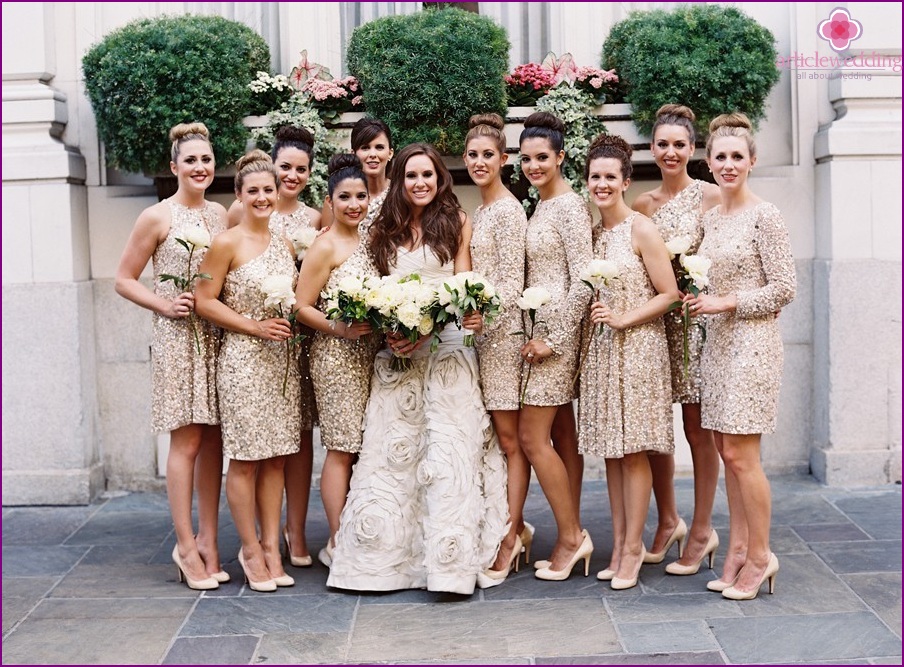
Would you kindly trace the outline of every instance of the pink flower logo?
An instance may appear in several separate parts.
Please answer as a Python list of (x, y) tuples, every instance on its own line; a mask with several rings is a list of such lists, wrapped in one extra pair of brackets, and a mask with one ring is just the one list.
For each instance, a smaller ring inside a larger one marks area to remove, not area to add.
[(859, 38), (863, 31), (862, 24), (858, 21), (854, 20), (845, 8), (837, 8), (831, 11), (829, 19), (820, 22), (817, 29), (819, 37), (829, 42), (833, 50), (840, 52), (848, 49), (852, 41)]

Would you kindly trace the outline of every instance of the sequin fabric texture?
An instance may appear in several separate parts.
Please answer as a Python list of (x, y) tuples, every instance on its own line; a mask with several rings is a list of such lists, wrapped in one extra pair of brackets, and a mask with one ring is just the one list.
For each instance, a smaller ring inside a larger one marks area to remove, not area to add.
[[(311, 430), (318, 419), (317, 407), (310, 368), (310, 350), (314, 335), (314, 331), (306, 327), (300, 327), (301, 333), (306, 336), (298, 346), (299, 351), (298, 360), (300, 379), (301, 403), (301, 430)], [(271, 215), (269, 226), (272, 233), (282, 237), (286, 237), (301, 227), (312, 227), (305, 205), (301, 204), (292, 214), (284, 214), (276, 212)]]
[[(598, 336), (599, 325), (590, 323), (588, 316), (586, 334), (590, 341), (580, 377), (580, 397), (578, 415), (580, 453), (615, 458), (643, 451), (672, 454), (674, 450), (668, 344), (662, 319), (617, 331), (606, 325)], [(632, 227), (635, 214), (609, 230), (603, 229), (594, 245), (594, 256), (614, 262), (618, 267), (618, 278), (600, 289), (600, 300), (620, 315), (642, 306), (657, 294), (643, 262), (632, 247)]]
[[(224, 453), (229, 459), (246, 460), (261, 460), (298, 452), (301, 427), (299, 373), (296, 359), (297, 349), (291, 354), (287, 366), (287, 344), (283, 341), (273, 341), (226, 330), (222, 344), (217, 371), (217, 384), (222, 425)], [(228, 273), (225, 279), (220, 300), (237, 313), (249, 319), (262, 320), (277, 316), (272, 310), (264, 307), (265, 295), (262, 290), (262, 282), (270, 275), (291, 275), (294, 283), (297, 276), (293, 256), (282, 237), (272, 233), (270, 243), (262, 254)], [(287, 367), (289, 375), (284, 396), (282, 389)]]
[[(374, 365), (374, 358), (382, 342), (382, 336), (373, 333), (355, 340), (344, 339), (317, 331), (311, 346), (311, 371), (319, 410), (321, 441), (326, 449), (354, 453), (361, 450), (363, 418), (369, 395)], [(345, 276), (363, 277), (379, 275), (365, 247), (359, 243), (357, 249), (341, 264), (331, 272), (324, 289), (333, 290)], [(325, 312), (325, 303), (321, 298), (317, 306)]]
[(722, 215), (718, 206), (704, 214), (704, 239), (698, 252), (711, 259), (709, 294), (721, 296), (733, 293), (737, 296), (737, 311), (708, 316), (702, 363), (703, 386), (701, 400), (702, 426), (724, 433), (737, 434), (770, 433), (775, 430), (777, 404), (783, 365), (783, 346), (775, 314), (794, 299), (796, 287), (796, 274), (787, 230), (780, 213), (772, 203), (763, 202), (736, 215)]
[[(199, 317), (174, 319), (154, 313), (151, 350), (153, 391), (152, 402), (152, 427), (157, 432), (170, 431), (189, 424), (220, 424), (216, 388), (216, 368), (221, 332), (219, 328)], [(184, 237), (186, 230), (193, 227), (203, 228), (213, 237), (226, 229), (210, 203), (202, 209), (191, 209), (169, 199), (167, 203), (170, 211), (171, 221), (167, 237), (156, 249), (153, 255), (154, 290), (157, 295), (173, 301), (181, 292), (172, 281), (160, 281), (160, 274), (187, 276), (196, 274), (207, 249), (198, 249), (193, 253), (190, 270), (188, 266), (189, 253), (175, 239)], [(198, 334), (201, 350), (199, 355), (192, 329), (192, 321)]]
[[(545, 287), (552, 297), (550, 303), (538, 310), (537, 321), (545, 323), (536, 327), (534, 338), (550, 340), (556, 353), (541, 364), (534, 364), (526, 387), (525, 404), (540, 406), (558, 406), (572, 401), (575, 396), (575, 380), (580, 346), (581, 320), (591, 297), (590, 290), (580, 279), (580, 274), (592, 257), (591, 217), (586, 204), (579, 195), (570, 191), (539, 203), (528, 223), (526, 238), (526, 287)], [(525, 331), (530, 332), (530, 322), (526, 312), (523, 316)]]
[(519, 352), (524, 340), (510, 334), (522, 329), (521, 312), (516, 303), (524, 288), (525, 241), (527, 218), (521, 203), (510, 197), (504, 197), (487, 206), (478, 208), (474, 215), (471, 243), (472, 269), (494, 284), (502, 305), (501, 313), (492, 323), (485, 325), (483, 335), (477, 337), (476, 341), (484, 399), (488, 410), (515, 410), (519, 409), (522, 360)]
[(378, 195), (370, 199), (367, 213), (365, 217), (359, 225), (359, 234), (360, 242), (366, 245), (371, 225), (381, 210), (383, 204), (388, 193), (389, 185)]
[[(704, 336), (704, 318), (691, 319), (688, 331), (688, 370), (685, 374), (684, 353), (684, 326), (681, 308), (665, 313), (664, 318), (669, 347), (672, 390), (672, 401), (679, 403), (699, 403), (701, 380), (700, 365)], [(686, 237), (692, 240), (686, 255), (696, 254), (703, 238), (702, 213), (703, 181), (695, 180), (662, 206), (653, 214), (652, 219), (666, 243), (678, 237)]]

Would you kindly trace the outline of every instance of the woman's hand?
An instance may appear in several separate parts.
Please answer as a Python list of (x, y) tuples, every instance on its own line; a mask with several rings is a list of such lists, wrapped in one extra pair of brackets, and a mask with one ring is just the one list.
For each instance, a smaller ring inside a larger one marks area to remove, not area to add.
[(462, 327), (467, 329), (478, 335), (483, 332), (484, 324), (484, 319), (482, 314), (477, 312), (472, 311), (462, 318)]
[(370, 324), (366, 322), (357, 322), (351, 325), (342, 323), (342, 329), (340, 335), (341, 338), (349, 340), (357, 340), (363, 336), (370, 334), (373, 330)]
[(289, 321), (283, 318), (271, 318), (257, 322), (257, 337), (267, 340), (280, 341), (284, 341), (290, 338), (292, 334), (291, 325)]
[(682, 298), (684, 303), (688, 309), (688, 313), (692, 316), (715, 314), (726, 312), (735, 311), (737, 303), (734, 293), (724, 296), (717, 296), (706, 294), (701, 294), (696, 297), (689, 293)]
[(189, 316), (194, 309), (194, 303), (195, 299), (193, 293), (189, 292), (185, 292), (178, 295), (175, 300), (171, 302), (166, 312), (161, 314), (172, 319), (181, 319)]
[(539, 339), (530, 339), (521, 349), (520, 353), (522, 358), (526, 363), (533, 364), (542, 364), (543, 360), (553, 355), (553, 351), (546, 343)]
[(623, 319), (621, 315), (614, 313), (608, 305), (601, 302), (595, 302), (591, 307), (590, 313), (591, 321), (595, 324), (605, 324), (615, 330), (621, 330), (625, 328)]
[(429, 334), (420, 336), (416, 342), (412, 343), (405, 337), (393, 332), (388, 332), (386, 336), (387, 343), (394, 354), (401, 356), (409, 355), (419, 348), (431, 337)]

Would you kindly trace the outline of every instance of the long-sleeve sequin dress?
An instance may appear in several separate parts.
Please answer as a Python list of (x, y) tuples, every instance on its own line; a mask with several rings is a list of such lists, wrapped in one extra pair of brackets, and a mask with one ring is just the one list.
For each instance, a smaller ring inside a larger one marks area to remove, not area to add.
[(487, 206), (478, 208), (473, 217), (473, 232), (470, 244), (473, 270), (483, 276), (494, 285), (502, 305), (501, 313), (492, 323), (485, 325), (485, 333), (476, 339), (481, 381), (487, 410), (515, 410), (519, 408), (522, 362), (520, 351), (523, 341), (510, 333), (522, 329), (521, 313), (516, 303), (524, 288), (525, 243), (527, 218), (521, 203), (511, 197), (503, 197)]
[(783, 346), (775, 314), (794, 299), (796, 287), (796, 274), (787, 231), (780, 212), (772, 203), (762, 202), (735, 215), (723, 215), (719, 206), (704, 214), (704, 238), (698, 253), (711, 259), (709, 293), (718, 296), (734, 293), (738, 299), (736, 311), (708, 316), (702, 362), (703, 381), (701, 399), (702, 426), (724, 433), (737, 434), (771, 433), (775, 430), (777, 404), (783, 365)]
[[(152, 366), (152, 427), (157, 432), (170, 431), (189, 424), (202, 424), (215, 425), (220, 423), (216, 389), (216, 367), (221, 335), (220, 328), (197, 316), (177, 319), (170, 318), (154, 313), (151, 352)], [(171, 220), (167, 237), (156, 249), (153, 255), (154, 293), (172, 301), (182, 292), (173, 282), (160, 280), (161, 274), (184, 276), (196, 274), (207, 249), (199, 248), (193, 252), (190, 270), (188, 264), (189, 252), (174, 239), (185, 238), (186, 230), (195, 227), (204, 228), (212, 237), (225, 230), (225, 224), (208, 202), (202, 210), (189, 208), (168, 199)], [(201, 350), (199, 355), (192, 326), (197, 332)]]
[[(528, 223), (526, 238), (526, 276), (525, 287), (544, 287), (552, 297), (551, 302), (538, 310), (534, 338), (549, 340), (555, 353), (541, 364), (533, 364), (529, 379), (526, 371), (524, 377), (527, 384), (524, 404), (538, 406), (557, 406), (571, 402), (575, 396), (576, 384), (574, 378), (577, 368), (581, 336), (581, 321), (591, 296), (591, 291), (580, 279), (580, 274), (592, 258), (591, 216), (586, 204), (578, 194), (570, 191), (547, 200), (541, 200)], [(526, 312), (523, 317), (525, 331), (530, 333), (530, 322)]]
[[(298, 452), (301, 416), (298, 366), (294, 351), (283, 341), (275, 341), (226, 330), (221, 348), (217, 369), (217, 384), (222, 425), (224, 454), (231, 460), (261, 460)], [(293, 255), (282, 237), (272, 233), (270, 243), (262, 254), (227, 273), (220, 298), (223, 303), (240, 315), (258, 321), (277, 316), (273, 310), (264, 306), (266, 296), (262, 290), (263, 281), (271, 275), (291, 275), (293, 287), (297, 276)], [(283, 395), (283, 380), (287, 376), (286, 391)]]
[[(664, 314), (666, 334), (668, 339), (672, 389), (672, 401), (683, 404), (700, 402), (700, 389), (701, 383), (700, 362), (704, 339), (702, 317), (699, 323), (692, 320), (688, 329), (688, 370), (685, 374), (684, 353), (684, 331), (682, 309), (676, 309)], [(702, 217), (703, 181), (695, 180), (656, 211), (651, 218), (666, 243), (678, 237), (687, 237), (691, 242), (687, 255), (697, 254), (703, 235)]]
[[(382, 336), (373, 333), (354, 340), (343, 339), (317, 330), (311, 348), (311, 370), (319, 411), (321, 439), (323, 446), (327, 449), (357, 454), (361, 450), (363, 421), (369, 395), (375, 356), (382, 342)], [(324, 288), (328, 291), (336, 288), (341, 280), (347, 276), (362, 277), (379, 275), (365, 246), (359, 243), (355, 251), (341, 264), (332, 270)], [(321, 298), (317, 306), (325, 312), (325, 303)]]
[[(580, 378), (580, 397), (578, 415), (580, 453), (619, 459), (626, 455), (643, 451), (672, 454), (674, 450), (668, 346), (662, 317), (650, 322), (618, 331), (607, 326), (597, 335), (599, 325), (593, 324), (588, 329), (589, 345)], [(611, 229), (602, 231), (595, 244), (594, 256), (614, 262), (618, 267), (618, 278), (601, 288), (600, 299), (616, 313), (622, 314), (642, 306), (657, 294), (642, 259), (633, 251), (632, 240), (633, 215)]]
[[(299, 351), (298, 360), (300, 382), (301, 418), (301, 430), (309, 431), (318, 420), (318, 408), (315, 398), (310, 366), (310, 352), (314, 331), (304, 326), (301, 331), (306, 337), (297, 346)], [(305, 205), (300, 203), (298, 208), (291, 214), (283, 214), (275, 211), (271, 216), (269, 224), (270, 231), (280, 237), (287, 237), (301, 227), (313, 227)]]

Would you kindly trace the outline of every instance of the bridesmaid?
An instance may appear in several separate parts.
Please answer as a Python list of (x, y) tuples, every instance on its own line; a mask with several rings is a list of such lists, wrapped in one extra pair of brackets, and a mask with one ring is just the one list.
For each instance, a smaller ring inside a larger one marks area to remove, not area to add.
[[(313, 425), (317, 417), (317, 412), (309, 365), (309, 357), (312, 332), (306, 332), (307, 338), (301, 341), (298, 356), (301, 381), (301, 424), (299, 452), (288, 457), (285, 464), (286, 523), (282, 535), (290, 563), (297, 567), (307, 567), (313, 565), (306, 542), (305, 527), (310, 493), (313, 463)], [(308, 182), (313, 164), (314, 136), (303, 127), (283, 126), (277, 130), (271, 156), (280, 178), (276, 209), (270, 218), (270, 232), (287, 238), (301, 227), (320, 229), (321, 213), (298, 200)], [(230, 227), (237, 225), (243, 215), (243, 207), (237, 200), (229, 209)]]
[[(711, 431), (700, 426), (700, 356), (704, 339), (702, 326), (692, 326), (688, 332), (689, 365), (686, 373), (684, 361), (684, 328), (681, 308), (665, 315), (666, 334), (669, 344), (673, 402), (681, 403), (684, 432), (690, 446), (694, 472), (694, 515), (690, 531), (678, 515), (674, 489), (674, 455), (663, 455), (650, 458), (658, 515), (658, 529), (644, 562), (661, 563), (669, 549), (677, 540), (680, 559), (666, 566), (666, 573), (678, 575), (695, 575), (706, 555), (711, 559), (720, 541), (710, 522), (719, 474), (719, 459)], [(651, 152), (662, 175), (662, 185), (638, 196), (633, 205), (634, 209), (652, 219), (666, 243), (683, 238), (689, 243), (685, 254), (696, 254), (703, 236), (702, 221), (703, 213), (719, 203), (719, 187), (690, 177), (687, 170), (695, 145), (694, 115), (689, 107), (669, 103), (659, 109), (652, 130)]]
[(593, 304), (587, 335), (590, 341), (580, 380), (579, 427), (581, 453), (605, 456), (607, 486), (612, 513), (614, 541), (610, 566), (596, 575), (598, 579), (611, 581), (611, 588), (617, 590), (635, 587), (644, 558), (643, 533), (652, 490), (651, 461), (659, 454), (671, 455), (674, 449), (668, 348), (662, 316), (680, 296), (665, 245), (652, 221), (629, 208), (623, 199), (632, 171), (630, 146), (619, 136), (601, 135), (591, 144), (585, 167), (585, 176), (591, 197), (600, 212), (602, 229), (594, 245), (594, 256), (614, 263), (619, 271), (612, 285), (600, 289), (600, 299)]
[[(197, 313), (227, 330), (218, 359), (217, 385), (223, 425), (224, 452), (230, 460), (226, 483), (226, 495), (242, 545), (238, 557), (251, 590), (268, 591), (295, 583), (282, 567), (279, 533), (286, 456), (297, 453), (301, 418), (298, 365), (288, 363), (291, 323), (265, 305), (264, 284), (272, 277), (282, 277), (294, 288), (297, 272), (289, 242), (269, 230), (269, 220), (277, 202), (279, 175), (268, 155), (256, 149), (236, 162), (235, 192), (244, 209), (240, 224), (217, 237), (200, 268), (212, 277), (198, 288)], [(294, 305), (294, 292), (287, 294)]]
[(693, 316), (708, 315), (702, 362), (701, 422), (704, 428), (713, 429), (716, 445), (724, 464), (730, 526), (729, 545), (722, 577), (707, 584), (708, 589), (722, 592), (723, 597), (738, 600), (755, 598), (762, 583), (768, 579), (771, 594), (779, 564), (769, 547), (771, 491), (760, 461), (761, 434), (774, 432), (784, 352), (775, 313), (793, 300), (797, 283), (787, 230), (780, 212), (773, 204), (763, 201), (750, 190), (748, 179), (757, 159), (750, 121), (744, 114), (734, 113), (716, 117), (711, 123), (706, 150), (707, 162), (721, 191), (721, 205), (708, 211), (703, 219), (704, 239), (698, 252), (711, 260), (709, 293), (683, 297)]
[(497, 113), (471, 116), (463, 159), (471, 178), (480, 190), (482, 202), (473, 217), (473, 231), (470, 244), (473, 270), (486, 278), (495, 286), (502, 304), (502, 312), (494, 322), (484, 328), (485, 335), (477, 338), (480, 375), (485, 402), (507, 461), (507, 482), (510, 529), (502, 543), (493, 566), (479, 577), (482, 588), (498, 585), (505, 579), (513, 565), (517, 571), (522, 545), (528, 562), (534, 529), (523, 521), (523, 509), (530, 481), (530, 467), (518, 441), (518, 425), (521, 373), (520, 341), (509, 334), (523, 327), (516, 303), (524, 288), (524, 260), (527, 219), (522, 205), (501, 182), (501, 170), (507, 160), (504, 121)]
[[(579, 276), (592, 257), (591, 217), (583, 200), (569, 186), (560, 172), (564, 158), (564, 122), (551, 114), (538, 111), (527, 118), (520, 139), (521, 167), (531, 184), (539, 190), (540, 201), (528, 224), (526, 239), (526, 287), (543, 287), (552, 295), (552, 301), (538, 311), (537, 319), (547, 323), (536, 330), (540, 335), (521, 346), (521, 358), (534, 368), (526, 387), (524, 403), (519, 416), (519, 441), (538, 478), (556, 519), (558, 535), (551, 559), (534, 573), (540, 579), (563, 580), (568, 578), (574, 565), (583, 558), (587, 575), (593, 546), (589, 534), (581, 528), (578, 510), (583, 461), (578, 452), (572, 402), (575, 397), (574, 377), (577, 370), (580, 341), (580, 321), (591, 296)], [(554, 433), (554, 420), (561, 411), (566, 428)], [(556, 444), (555, 450), (549, 446), (551, 437)]]
[(332, 211), (333, 224), (312, 246), (305, 259), (296, 291), (299, 321), (316, 330), (311, 348), (311, 371), (320, 410), (321, 441), (327, 451), (321, 478), (321, 494), (330, 529), (330, 543), (320, 552), (319, 560), (330, 567), (334, 536), (338, 530), (340, 515), (348, 493), (352, 467), (362, 446), (362, 425), (369, 392), (375, 356), (381, 342), (366, 322), (350, 325), (325, 319), (325, 301), (320, 296), (322, 290), (336, 288), (345, 277), (379, 276), (365, 245), (359, 242), (359, 227), (368, 212), (368, 196), (366, 180), (357, 157), (350, 154), (338, 154), (330, 158), (328, 196), (324, 204)]
[[(217, 546), (218, 512), (222, 475), (222, 449), (215, 381), (215, 368), (220, 334), (216, 328), (192, 315), (196, 299), (191, 291), (181, 292), (174, 283), (161, 281), (161, 274), (183, 275), (196, 273), (207, 248), (199, 247), (191, 255), (191, 267), (187, 251), (176, 242), (200, 231), (212, 237), (226, 229), (226, 211), (221, 205), (206, 201), (204, 195), (214, 178), (215, 162), (207, 128), (202, 123), (178, 124), (170, 130), (171, 152), (170, 168), (178, 181), (177, 192), (171, 197), (144, 210), (138, 218), (120, 260), (115, 283), (116, 293), (154, 313), (151, 353), (153, 380), (152, 422), (154, 431), (170, 431), (170, 451), (167, 461), (167, 491), (176, 537), (172, 557), (190, 589), (209, 590), (230, 579), (221, 568)], [(199, 530), (196, 538), (191, 520), (193, 481), (197, 484)], [(154, 290), (149, 290), (138, 279), (150, 259), (154, 268)], [(196, 346), (193, 326), (198, 335), (200, 354)]]

